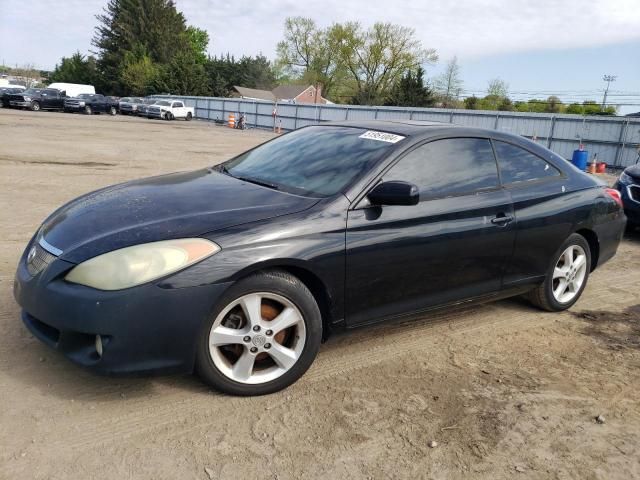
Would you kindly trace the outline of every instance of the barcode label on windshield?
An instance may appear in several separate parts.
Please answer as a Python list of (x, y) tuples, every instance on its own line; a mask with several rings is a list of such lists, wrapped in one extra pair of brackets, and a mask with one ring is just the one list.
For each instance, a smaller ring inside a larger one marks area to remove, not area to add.
[(361, 138), (368, 139), (386, 142), (391, 143), (396, 143), (404, 139), (406, 137), (398, 135), (384, 132), (374, 131), (368, 131), (358, 137)]

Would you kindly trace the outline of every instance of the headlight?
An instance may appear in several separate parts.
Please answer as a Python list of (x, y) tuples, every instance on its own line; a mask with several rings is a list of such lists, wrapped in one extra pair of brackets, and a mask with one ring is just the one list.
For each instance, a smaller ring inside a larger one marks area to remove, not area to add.
[(106, 253), (88, 260), (74, 267), (65, 277), (67, 281), (84, 285), (102, 290), (118, 290), (140, 285), (178, 271), (202, 260), (220, 251), (220, 247), (216, 244), (205, 239), (193, 238), (162, 241), (132, 246)]
[(135, 105), (133, 105), (132, 108), (132, 110), (137, 110), (138, 107)]
[(635, 182), (634, 181), (631, 176), (630, 176), (624, 171), (623, 171), (620, 176), (619, 179), (620, 182), (626, 185), (628, 184), (632, 184)]
[(80, 101), (79, 104), (79, 106), (85, 106), (85, 102), (84, 101)]
[(22, 98), (24, 98), (24, 101), (31, 101), (31, 97), (26, 96)]

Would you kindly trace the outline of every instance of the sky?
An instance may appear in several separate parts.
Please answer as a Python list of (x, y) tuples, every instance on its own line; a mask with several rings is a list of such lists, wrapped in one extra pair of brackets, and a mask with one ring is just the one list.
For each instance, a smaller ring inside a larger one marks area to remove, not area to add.
[[(208, 31), (211, 39), (208, 51), (212, 54), (230, 53), (236, 56), (262, 54), (274, 59), (276, 43), (281, 39), (285, 17), (298, 15), (311, 17), (322, 27), (334, 22), (354, 20), (368, 26), (378, 21), (391, 22), (414, 28), (424, 47), (437, 49), (440, 59), (436, 64), (426, 66), (428, 78), (437, 75), (454, 55), (458, 57), (463, 83), (463, 94), (483, 95), (489, 79), (500, 78), (507, 82), (512, 97), (518, 99), (545, 97), (555, 92), (565, 101), (589, 99), (601, 100), (604, 85), (602, 75), (617, 75), (617, 80), (610, 87), (610, 102), (637, 104), (623, 107), (621, 113), (640, 110), (640, 0), (435, 0), (429, 1), (325, 0), (320, 4), (289, 0), (232, 1), (226, 0), (176, 0), (177, 8), (185, 14), (188, 23)], [(62, 56), (69, 56), (77, 50), (85, 54), (90, 51), (96, 13), (100, 12), (108, 0), (0, 0), (0, 60), (9, 65), (33, 64), (41, 69), (52, 69)]]

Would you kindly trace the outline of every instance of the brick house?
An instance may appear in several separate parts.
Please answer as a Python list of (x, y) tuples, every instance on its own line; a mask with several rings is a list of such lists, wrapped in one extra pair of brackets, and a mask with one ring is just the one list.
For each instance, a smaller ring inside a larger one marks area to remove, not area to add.
[(275, 102), (302, 104), (322, 104), (333, 103), (321, 96), (322, 91), (320, 86), (288, 85), (281, 85), (271, 91), (234, 86), (236, 93), (234, 96), (247, 99)]

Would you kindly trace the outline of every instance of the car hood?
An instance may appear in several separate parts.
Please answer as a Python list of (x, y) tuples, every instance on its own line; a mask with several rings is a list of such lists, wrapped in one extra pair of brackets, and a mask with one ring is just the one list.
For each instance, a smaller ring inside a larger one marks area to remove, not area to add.
[(297, 196), (239, 180), (227, 175), (207, 169), (192, 172), (178, 173), (144, 179), (113, 186), (80, 197), (61, 207), (44, 222), (40, 234), (46, 243), (61, 251), (60, 258), (75, 263), (79, 263), (102, 253), (137, 244), (170, 239), (196, 237), (223, 228), (302, 211), (317, 203), (317, 199)]
[(629, 167), (625, 169), (625, 173), (635, 178), (640, 180), (640, 164), (636, 165), (634, 165)]

